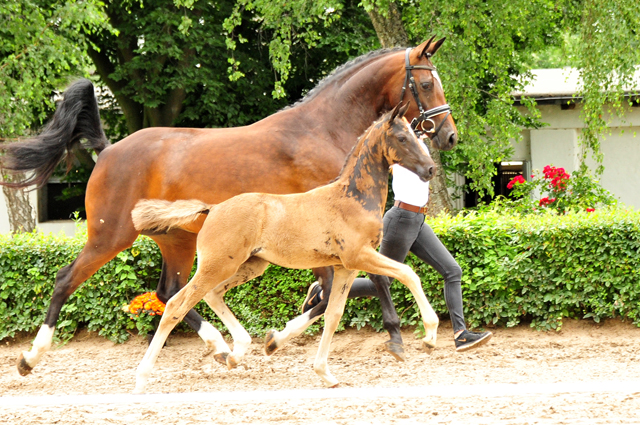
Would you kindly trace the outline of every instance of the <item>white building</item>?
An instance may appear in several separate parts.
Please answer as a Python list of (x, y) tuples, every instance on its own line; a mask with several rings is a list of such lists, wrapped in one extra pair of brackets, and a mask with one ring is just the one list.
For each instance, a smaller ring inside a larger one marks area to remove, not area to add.
[[(547, 125), (539, 129), (522, 130), (522, 141), (512, 143), (515, 152), (510, 159), (498, 165), (498, 174), (494, 179), (494, 189), (496, 194), (508, 194), (507, 184), (515, 176), (521, 174), (528, 178), (532, 171), (542, 171), (547, 164), (563, 168), (570, 174), (578, 168), (582, 149), (579, 141), (582, 131), (585, 126), (581, 117), (582, 107), (580, 98), (573, 98), (580, 90), (580, 81), (577, 70), (567, 68), (563, 69), (542, 69), (533, 71), (534, 79), (521, 93), (513, 93), (518, 105), (522, 95), (535, 99), (541, 116), (541, 121)], [(636, 94), (640, 88), (640, 67), (636, 74), (636, 86), (628, 90), (628, 99), (634, 99), (633, 106), (626, 108), (625, 116), (621, 119), (603, 114), (605, 121), (609, 122), (609, 131), (600, 138), (601, 150), (603, 154), (604, 173), (598, 178), (602, 186), (609, 191), (620, 201), (626, 205), (640, 209), (640, 191), (636, 190), (636, 185), (640, 180), (640, 137), (636, 137), (636, 133), (640, 133), (640, 109)], [(476, 194), (471, 193), (460, 197), (455, 203), (454, 208), (475, 206), (478, 199)], [(597, 164), (590, 156), (586, 163), (594, 172)], [(464, 184), (464, 177), (456, 176), (456, 184)], [(529, 113), (524, 106), (518, 106), (522, 113)]]
[[(565, 168), (570, 174), (577, 168), (580, 149), (579, 138), (584, 125), (580, 116), (581, 110), (580, 99), (573, 99), (574, 95), (579, 91), (580, 83), (577, 71), (566, 68), (534, 70), (534, 80), (525, 88), (524, 92), (514, 94), (517, 100), (523, 95), (535, 98), (542, 119), (548, 126), (539, 129), (523, 130), (523, 141), (512, 143), (515, 151), (512, 158), (499, 166), (499, 174), (496, 184), (504, 186), (516, 174), (523, 173), (527, 176), (533, 170), (541, 170), (547, 165)], [(637, 99), (633, 107), (629, 107), (623, 120), (617, 118), (611, 119), (610, 132), (601, 138), (601, 150), (604, 155), (604, 172), (600, 179), (602, 186), (611, 192), (623, 203), (640, 209), (640, 192), (636, 186), (640, 180), (640, 137), (636, 137), (636, 133), (640, 133), (640, 110)], [(52, 194), (60, 189), (60, 183), (54, 183), (48, 188), (49, 196), (46, 191), (31, 191), (32, 204), (36, 210), (37, 227), (43, 231), (57, 233), (62, 231), (69, 236), (75, 233), (75, 224), (64, 217), (67, 213), (50, 214), (47, 199), (52, 200)], [(9, 233), (9, 225), (4, 196), (0, 200), (0, 233)], [(640, 69), (635, 80), (639, 82), (633, 89), (640, 89)], [(457, 209), (465, 206), (462, 198), (456, 205)], [(634, 94), (634, 90), (629, 89), (629, 95)], [(592, 169), (595, 164), (591, 160)], [(51, 220), (48, 214), (55, 218)], [(577, 102), (568, 104), (572, 100)], [(527, 108), (521, 107), (524, 112)]]

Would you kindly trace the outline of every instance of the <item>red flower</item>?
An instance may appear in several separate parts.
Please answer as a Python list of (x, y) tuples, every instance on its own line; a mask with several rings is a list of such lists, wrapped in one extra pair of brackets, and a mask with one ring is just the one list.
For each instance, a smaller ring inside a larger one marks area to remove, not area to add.
[(557, 199), (553, 198), (543, 197), (545, 198), (540, 199), (539, 204), (539, 206), (546, 206), (552, 204)]
[(571, 176), (567, 173), (566, 173), (564, 168), (558, 168), (550, 166), (546, 166), (543, 171), (545, 180), (551, 180), (550, 186), (558, 190), (565, 190), (567, 186), (567, 182)]
[(596, 210), (593, 208), (586, 208), (586, 211), (589, 212), (593, 212)]
[(523, 184), (526, 182), (523, 176), (521, 175), (519, 175), (515, 177), (507, 184), (507, 188), (510, 189), (512, 189), (515, 184)]

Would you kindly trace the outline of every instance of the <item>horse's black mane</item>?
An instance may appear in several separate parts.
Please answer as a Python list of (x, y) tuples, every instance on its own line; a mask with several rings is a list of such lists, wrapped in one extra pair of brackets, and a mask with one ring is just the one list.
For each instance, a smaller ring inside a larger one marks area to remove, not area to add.
[(400, 51), (406, 49), (401, 47), (395, 47), (376, 50), (362, 55), (343, 64), (334, 69), (330, 74), (326, 76), (311, 90), (301, 99), (291, 105), (284, 108), (284, 109), (288, 109), (311, 100), (319, 93), (336, 80), (340, 79), (354, 67), (358, 66), (366, 62), (376, 59), (389, 53)]

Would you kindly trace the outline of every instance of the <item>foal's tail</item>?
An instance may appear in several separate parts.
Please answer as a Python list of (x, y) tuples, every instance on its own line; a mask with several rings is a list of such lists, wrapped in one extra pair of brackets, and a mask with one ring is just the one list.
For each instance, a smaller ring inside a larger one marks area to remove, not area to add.
[(34, 174), (21, 181), (13, 182), (0, 182), (3, 185), (16, 188), (23, 188), (34, 184), (40, 187), (46, 183), (57, 165), (66, 154), (68, 169), (71, 164), (72, 148), (80, 143), (83, 138), (88, 141), (87, 146), (94, 149), (98, 154), (110, 144), (103, 130), (100, 119), (98, 106), (93, 85), (89, 80), (81, 79), (69, 86), (52, 119), (38, 136), (28, 140), (0, 145), (0, 150), (4, 152), (0, 168), (11, 173), (34, 171)]
[(198, 200), (180, 200), (173, 202), (155, 199), (141, 199), (132, 211), (132, 217), (134, 226), (138, 231), (145, 232), (159, 232), (163, 233), (175, 228), (180, 228), (184, 230), (195, 232), (199, 231), (206, 216), (213, 206)]

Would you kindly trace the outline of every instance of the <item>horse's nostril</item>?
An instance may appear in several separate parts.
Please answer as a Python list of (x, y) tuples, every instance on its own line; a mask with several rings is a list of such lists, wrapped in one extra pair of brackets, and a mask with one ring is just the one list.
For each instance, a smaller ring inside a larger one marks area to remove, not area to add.
[(453, 148), (457, 142), (457, 137), (456, 133), (451, 133), (451, 135), (449, 137), (448, 142), (450, 147)]
[(429, 177), (433, 177), (435, 173), (435, 168), (434, 166), (430, 166), (428, 170)]

